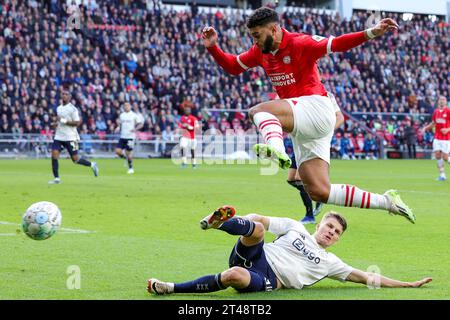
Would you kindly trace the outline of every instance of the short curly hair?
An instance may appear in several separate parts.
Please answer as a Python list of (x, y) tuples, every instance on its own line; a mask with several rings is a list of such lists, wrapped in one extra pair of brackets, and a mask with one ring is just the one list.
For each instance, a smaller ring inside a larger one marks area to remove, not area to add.
[(263, 26), (267, 24), (273, 22), (275, 22), (279, 23), (280, 21), (278, 14), (276, 11), (268, 7), (261, 7), (257, 9), (248, 17), (246, 25), (248, 29), (259, 26)]

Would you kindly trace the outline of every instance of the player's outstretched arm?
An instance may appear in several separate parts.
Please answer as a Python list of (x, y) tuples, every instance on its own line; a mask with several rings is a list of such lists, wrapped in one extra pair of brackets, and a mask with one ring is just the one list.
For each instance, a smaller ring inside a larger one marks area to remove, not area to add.
[(413, 288), (417, 288), (423, 285), (432, 281), (432, 277), (427, 277), (417, 281), (413, 282), (405, 282), (393, 279), (388, 278), (379, 274), (370, 273), (366, 272), (356, 269), (354, 269), (348, 276), (346, 280), (351, 282), (365, 284), (365, 285), (385, 287), (394, 288), (406, 288), (408, 287)]
[(392, 18), (386, 18), (379, 21), (375, 27), (367, 29), (363, 31), (345, 34), (337, 37), (332, 37), (328, 38), (328, 42), (326, 43), (326, 48), (322, 48), (325, 44), (319, 45), (317, 47), (318, 50), (313, 50), (313, 57), (319, 58), (325, 53), (324, 50), (328, 53), (335, 52), (344, 52), (356, 47), (362, 44), (371, 39), (381, 36), (389, 31), (398, 30), (398, 25)]
[(228, 73), (234, 75), (239, 75), (249, 68), (244, 68), (245, 65), (241, 65), (239, 58), (235, 55), (223, 52), (217, 44), (218, 42), (218, 35), (216, 31), (213, 27), (207, 26), (203, 28), (202, 33), (203, 44), (204, 44), (208, 51), (213, 57), (218, 64)]

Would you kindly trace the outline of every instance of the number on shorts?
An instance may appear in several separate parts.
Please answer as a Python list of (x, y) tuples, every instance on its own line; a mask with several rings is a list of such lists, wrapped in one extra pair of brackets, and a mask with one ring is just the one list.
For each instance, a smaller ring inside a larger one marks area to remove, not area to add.
[(71, 141), (70, 144), (72, 148), (73, 151), (77, 151), (78, 149), (78, 142), (76, 141)]

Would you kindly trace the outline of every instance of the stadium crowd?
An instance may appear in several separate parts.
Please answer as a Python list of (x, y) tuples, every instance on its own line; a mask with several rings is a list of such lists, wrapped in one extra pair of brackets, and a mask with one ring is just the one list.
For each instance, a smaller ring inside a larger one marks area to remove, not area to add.
[[(251, 46), (252, 42), (245, 27), (245, 12), (239, 11), (229, 14), (211, 9), (200, 9), (194, 6), (178, 11), (158, 0), (136, 1), (71, 0), (63, 1), (14, 0), (2, 3), (0, 10), (0, 133), (38, 133), (52, 135), (50, 123), (60, 102), (59, 89), (62, 85), (69, 85), (74, 99), (83, 119), (82, 134), (102, 136), (115, 133), (122, 103), (128, 100), (146, 121), (139, 138), (149, 139), (158, 134), (172, 140), (183, 108), (189, 106), (201, 121), (204, 130), (247, 130), (253, 128), (246, 116), (245, 110), (258, 103), (274, 97), (272, 86), (260, 67), (236, 77), (229, 76), (216, 65), (203, 46), (199, 33), (203, 26), (212, 25), (220, 32), (220, 46), (225, 52), (239, 53)], [(383, 137), (387, 145), (400, 149), (405, 147), (410, 136), (415, 133), (418, 145), (430, 147), (432, 139), (431, 134), (422, 135), (418, 129), (430, 118), (425, 114), (431, 114), (439, 94), (449, 97), (450, 87), (449, 25), (439, 19), (435, 20), (415, 15), (411, 21), (403, 21), (400, 14), (391, 14), (400, 24), (400, 32), (389, 35), (342, 54), (333, 54), (320, 60), (321, 76), (328, 90), (334, 93), (340, 106), (350, 117), (336, 135), (336, 141), (348, 136), (359, 142), (353, 148), (366, 153), (370, 151), (361, 140), (371, 140), (376, 136)], [(283, 23), (288, 30), (322, 35), (336, 35), (365, 29), (366, 12), (355, 13), (350, 21), (344, 20), (337, 15), (305, 8), (283, 12)], [(370, 138), (367, 129), (373, 132)], [(218, 111), (207, 112), (210, 108)]]

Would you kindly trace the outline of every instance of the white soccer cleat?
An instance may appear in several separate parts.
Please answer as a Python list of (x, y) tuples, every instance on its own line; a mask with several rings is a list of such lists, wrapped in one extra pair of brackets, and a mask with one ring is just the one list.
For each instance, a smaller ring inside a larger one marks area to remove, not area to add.
[(396, 190), (389, 190), (384, 193), (384, 194), (388, 199), (390, 203), (389, 213), (397, 215), (400, 215), (404, 217), (409, 221), (414, 224), (416, 219), (416, 218), (411, 209), (404, 203), (400, 197), (400, 196)]
[(92, 162), (91, 164), (91, 168), (93, 172), (95, 177), (98, 177), (99, 173), (99, 169), (96, 162)]
[(56, 178), (53, 180), (48, 181), (48, 184), (60, 184), (61, 182), (60, 178)]
[(148, 284), (147, 291), (150, 293), (158, 295), (170, 294), (173, 293), (173, 284), (172, 286), (167, 283), (154, 278), (150, 278), (152, 279), (148, 279)]
[(128, 169), (127, 173), (130, 174), (134, 174), (134, 170), (135, 169), (131, 168), (129, 169)]
[(235, 214), (235, 209), (231, 206), (225, 205), (217, 209), (212, 213), (204, 218), (200, 221), (200, 227), (204, 230), (206, 230), (212, 228), (217, 228), (221, 226), (223, 222), (224, 222), (232, 218)]

